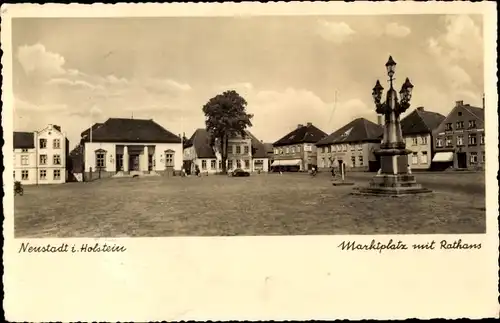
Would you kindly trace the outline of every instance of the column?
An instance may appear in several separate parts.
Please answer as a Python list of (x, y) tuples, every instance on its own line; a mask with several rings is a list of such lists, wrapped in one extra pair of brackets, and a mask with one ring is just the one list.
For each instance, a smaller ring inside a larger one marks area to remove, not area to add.
[(129, 162), (128, 147), (126, 144), (123, 149), (123, 157), (122, 155), (123, 161), (122, 159), (123, 165), (123, 170), (124, 172), (128, 172), (129, 170)]
[(144, 145), (143, 153), (143, 157), (141, 162), (140, 163), (140, 167), (141, 171), (148, 171), (148, 146), (146, 145)]

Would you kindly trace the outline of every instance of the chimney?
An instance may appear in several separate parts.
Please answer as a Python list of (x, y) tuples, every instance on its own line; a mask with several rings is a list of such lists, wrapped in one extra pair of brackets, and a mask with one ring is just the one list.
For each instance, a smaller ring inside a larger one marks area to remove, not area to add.
[(49, 123), (48, 128), (50, 131), (53, 127), (53, 125), (51, 124), (50, 125)]
[(383, 126), (383, 116), (379, 115), (377, 117), (377, 121), (378, 125)]
[(304, 126), (302, 124), (298, 124), (297, 127), (297, 128), (301, 128)]
[(424, 107), (417, 107), (417, 110), (420, 111), (424, 111)]
[(456, 107), (458, 107), (463, 105), (463, 101), (456, 101)]
[(311, 127), (312, 125), (312, 123), (311, 122), (307, 122), (307, 127)]

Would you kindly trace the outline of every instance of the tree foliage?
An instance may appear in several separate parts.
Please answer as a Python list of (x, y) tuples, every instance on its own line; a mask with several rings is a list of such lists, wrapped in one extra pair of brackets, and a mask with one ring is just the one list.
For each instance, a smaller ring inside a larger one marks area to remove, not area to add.
[(247, 101), (234, 90), (230, 90), (217, 95), (209, 100), (203, 107), (203, 111), (205, 115), (205, 119), (206, 129), (210, 135), (212, 147), (216, 147), (220, 152), (222, 160), (222, 172), (226, 173), (226, 167), (228, 139), (234, 136), (246, 136), (245, 129), (252, 126), (251, 120), (254, 116), (246, 112)]

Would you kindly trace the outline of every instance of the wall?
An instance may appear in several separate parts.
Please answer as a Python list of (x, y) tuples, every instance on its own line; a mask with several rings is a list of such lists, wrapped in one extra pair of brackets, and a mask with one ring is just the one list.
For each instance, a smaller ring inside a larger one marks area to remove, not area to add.
[[(379, 148), (380, 144), (378, 143), (345, 143), (341, 144), (335, 144), (328, 146), (322, 146), (317, 148), (317, 158), (318, 168), (321, 170), (328, 170), (332, 165), (331, 158), (335, 158), (338, 160), (342, 160), (345, 164), (346, 170), (351, 171), (369, 171), (369, 161), (376, 161), (376, 157), (373, 152), (375, 150)], [(352, 159), (353, 156), (357, 159), (353, 168)], [(360, 163), (360, 157), (362, 157), (362, 166)], [(331, 150), (327, 150), (329, 146)]]
[(317, 165), (317, 150), (315, 144), (303, 143), (301, 144), (296, 144), (278, 147), (274, 147), (274, 152), (273, 157), (274, 161), (284, 160), (301, 159), (300, 171), (308, 171), (308, 164)]
[[(137, 145), (141, 146), (146, 145), (154, 145), (155, 147), (154, 169), (160, 171), (165, 171), (165, 151), (170, 149), (174, 151), (174, 170), (180, 170), (182, 167), (183, 158), (182, 149), (182, 143), (137, 143), (132, 144), (128, 143), (113, 143), (85, 142), (85, 172), (89, 172), (91, 167), (94, 171), (96, 169), (95, 150), (102, 149), (106, 151), (106, 159), (105, 172), (116, 173), (116, 145), (124, 145), (128, 146)], [(147, 156), (141, 154), (139, 158), (142, 165), (147, 165)], [(146, 169), (140, 168), (144, 170)]]
[[(412, 154), (408, 154), (408, 162), (411, 169), (422, 170), (428, 170), (431, 166), (431, 162), (433, 157), (432, 152), (432, 136), (429, 134), (416, 134), (412, 135), (408, 135), (404, 136), (404, 139), (407, 149), (412, 151)], [(425, 162), (422, 156), (427, 152), (427, 161)], [(414, 163), (415, 161), (413, 157), (416, 153), (416, 159), (417, 163)], [(416, 144), (414, 144), (414, 139), (416, 140)]]
[[(435, 152), (446, 151), (453, 151), (454, 155), (453, 164), (453, 168), (459, 168), (458, 159), (458, 153), (466, 153), (466, 167), (469, 168), (484, 167), (483, 156), (485, 156), (485, 145), (481, 143), (481, 136), (484, 135), (484, 121), (478, 118), (462, 106), (458, 104), (440, 125), (433, 133), (433, 147)], [(476, 134), (476, 144), (469, 144), (469, 134)], [(475, 120), (476, 124), (476, 128), (469, 128), (468, 126), (469, 120)], [(464, 125), (464, 129), (457, 129), (456, 125), (458, 121), (463, 121)], [(477, 156), (477, 163), (471, 163), (470, 156), (475, 153)], [(463, 145), (457, 145), (457, 136), (463, 136)], [(451, 146), (446, 146), (446, 140), (448, 136), (451, 140)], [(446, 123), (451, 123), (452, 129), (447, 131), (446, 127)], [(442, 146), (437, 145), (439, 140), (441, 140)]]

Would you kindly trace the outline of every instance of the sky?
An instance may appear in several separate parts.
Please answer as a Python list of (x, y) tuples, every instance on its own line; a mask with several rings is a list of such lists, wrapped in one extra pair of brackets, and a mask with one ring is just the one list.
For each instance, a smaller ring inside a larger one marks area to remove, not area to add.
[(123, 118), (152, 119), (173, 133), (191, 135), (195, 129), (204, 127), (203, 105), (212, 97), (226, 90), (235, 90), (248, 101), (247, 111), (253, 114), (251, 133), (265, 142), (275, 142), (299, 125), (310, 122), (328, 134), (359, 117), (377, 121), (371, 91), (377, 79), (387, 88), (386, 62), (390, 54), (397, 63), (395, 83), (398, 91), (407, 76), (414, 85), (412, 105), (407, 113), (418, 106), (446, 115), (459, 100), (481, 107), (484, 82), (482, 16), (421, 14), (417, 15), (328, 16), (119, 18), (15, 18), (12, 23), (14, 112), (14, 128), (17, 132), (42, 130), (48, 124), (58, 124), (66, 131), (72, 149), (78, 142), (81, 132), (96, 122), (103, 122), (111, 117)]

